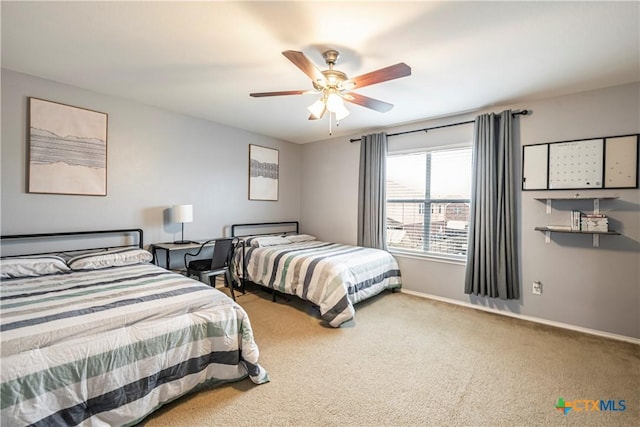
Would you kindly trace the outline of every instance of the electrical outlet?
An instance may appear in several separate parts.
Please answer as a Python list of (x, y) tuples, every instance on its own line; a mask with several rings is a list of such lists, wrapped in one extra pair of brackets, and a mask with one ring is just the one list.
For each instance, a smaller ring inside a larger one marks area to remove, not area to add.
[(533, 294), (537, 295), (541, 295), (542, 293), (542, 283), (538, 281), (534, 281), (536, 282), (533, 282), (532, 291)]

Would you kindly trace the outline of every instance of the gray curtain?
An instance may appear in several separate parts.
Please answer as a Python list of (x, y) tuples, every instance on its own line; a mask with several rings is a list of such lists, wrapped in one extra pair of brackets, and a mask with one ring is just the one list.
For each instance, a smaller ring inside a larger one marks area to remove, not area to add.
[(357, 245), (386, 250), (386, 171), (387, 137), (386, 133), (380, 133), (363, 136), (361, 140), (359, 178), (358, 205), (358, 222)]
[(516, 211), (515, 207), (516, 187), (514, 172), (515, 158), (513, 143), (512, 110), (506, 110), (499, 114), (485, 114), (477, 117), (475, 121), (473, 155), (473, 181), (472, 186), (469, 237), (465, 283), (465, 293), (486, 297), (506, 299), (519, 299), (519, 276), (516, 228)]

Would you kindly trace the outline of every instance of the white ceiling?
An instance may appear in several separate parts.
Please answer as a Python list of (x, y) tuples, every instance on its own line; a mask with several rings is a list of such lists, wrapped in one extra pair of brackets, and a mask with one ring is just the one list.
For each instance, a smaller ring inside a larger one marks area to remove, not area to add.
[(249, 92), (312, 89), (308, 78), (280, 53), (285, 50), (301, 50), (321, 69), (326, 69), (321, 53), (329, 47), (341, 52), (336, 68), (352, 77), (403, 61), (412, 67), (411, 76), (359, 89), (358, 93), (396, 105), (388, 114), (346, 103), (351, 113), (334, 131), (333, 136), (357, 134), (373, 129), (484, 108), (631, 82), (640, 80), (640, 2), (398, 2), (17, 2), (1, 1), (2, 67), (12, 70), (132, 100), (297, 143), (328, 138), (328, 118), (309, 122), (307, 108), (318, 96), (312, 95), (251, 98)]

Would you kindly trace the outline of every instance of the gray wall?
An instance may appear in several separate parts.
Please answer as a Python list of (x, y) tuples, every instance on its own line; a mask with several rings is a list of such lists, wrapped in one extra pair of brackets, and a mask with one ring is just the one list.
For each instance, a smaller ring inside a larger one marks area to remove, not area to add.
[[(146, 243), (170, 241), (180, 238), (180, 225), (170, 222), (169, 207), (174, 204), (194, 204), (194, 222), (185, 224), (185, 238), (205, 238), (222, 236), (230, 224), (271, 220), (298, 220), (300, 210), (300, 146), (203, 120), (174, 113), (3, 69), (2, 73), (1, 210), (1, 230), (3, 234), (137, 227), (144, 228)], [(26, 192), (27, 97), (35, 97), (108, 113), (108, 193), (107, 197), (30, 194)], [(280, 158), (280, 177), (279, 202), (248, 201), (248, 144), (255, 144), (278, 149)]]
[[(300, 146), (190, 117), (2, 69), (1, 198), (0, 221), (2, 234), (124, 227), (143, 227), (147, 243), (179, 239), (180, 226), (169, 221), (168, 209), (172, 204), (193, 203), (195, 222), (185, 225), (186, 238), (216, 237), (226, 233), (226, 227), (233, 223), (300, 218), (303, 230), (326, 240), (348, 243), (356, 242), (357, 183), (359, 143), (349, 143), (345, 137)], [(588, 191), (594, 195), (619, 195), (619, 200), (603, 202), (602, 209), (622, 236), (602, 236), (599, 249), (591, 246), (591, 237), (555, 234), (551, 243), (545, 245), (543, 234), (532, 230), (534, 226), (562, 222), (571, 208), (591, 209), (586, 201), (577, 206), (559, 202), (552, 216), (546, 215), (544, 203), (533, 200), (544, 192), (524, 192), (520, 194), (520, 245), (523, 291), (522, 300), (509, 302), (469, 297), (463, 293), (464, 265), (398, 256), (406, 289), (422, 293), (600, 331), (640, 338), (640, 190)], [(26, 188), (26, 109), (29, 96), (60, 102), (109, 113), (108, 162), (108, 196), (101, 197), (28, 194)], [(640, 132), (640, 85), (634, 84), (505, 107), (532, 109), (533, 116), (519, 118), (521, 145)], [(248, 144), (255, 144), (280, 149), (280, 200), (276, 202), (247, 201)], [(469, 142), (473, 133), (471, 125), (390, 138), (390, 150)], [(389, 133), (472, 119), (475, 113), (384, 129)], [(542, 296), (531, 295), (531, 282), (541, 280), (545, 287)]]
[[(567, 223), (570, 209), (591, 210), (592, 202), (555, 202), (552, 215), (547, 216), (544, 203), (533, 198), (547, 195), (575, 194), (573, 191), (536, 192), (519, 192), (519, 229), (522, 285), (522, 298), (518, 301), (506, 301), (472, 297), (463, 294), (465, 265), (401, 256), (397, 256), (403, 275), (404, 289), (549, 321), (640, 339), (640, 190), (590, 190), (581, 192), (590, 195), (617, 195), (620, 199), (601, 202), (601, 210), (609, 216), (611, 227), (621, 232), (623, 236), (601, 236), (599, 248), (593, 248), (591, 236), (554, 234), (550, 243), (546, 245), (543, 233), (534, 231), (535, 226)], [(520, 145), (635, 133), (640, 133), (640, 84), (633, 84), (484, 110), (498, 112), (506, 108), (533, 110), (533, 115), (519, 118)], [(359, 143), (349, 143), (346, 137), (304, 145), (302, 156), (302, 180), (301, 217), (304, 230), (321, 238), (352, 244), (356, 243), (357, 184)], [(427, 146), (451, 145), (472, 141), (473, 125), (464, 125), (440, 130), (394, 137), (389, 140), (390, 151)], [(409, 126), (371, 130), (390, 133), (469, 120), (475, 117), (476, 113), (416, 123)], [(542, 281), (543, 295), (532, 295), (532, 281)]]

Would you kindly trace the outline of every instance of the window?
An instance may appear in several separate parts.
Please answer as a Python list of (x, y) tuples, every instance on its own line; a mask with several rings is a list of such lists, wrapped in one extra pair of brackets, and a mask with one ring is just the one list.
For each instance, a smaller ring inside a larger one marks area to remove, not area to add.
[(386, 208), (387, 245), (391, 249), (398, 249), (460, 259), (466, 256), (468, 239), (471, 185), (472, 155), (471, 148), (414, 152), (403, 154), (391, 154), (387, 157)]

